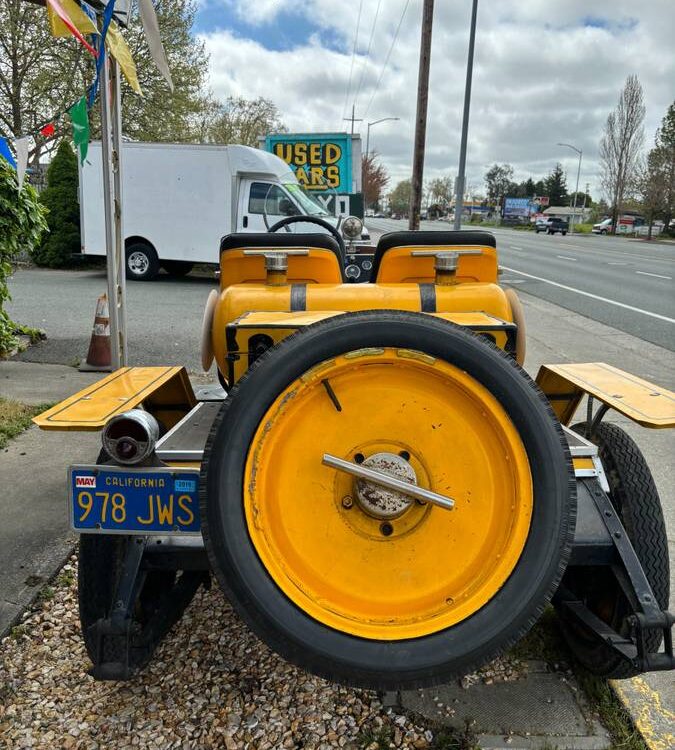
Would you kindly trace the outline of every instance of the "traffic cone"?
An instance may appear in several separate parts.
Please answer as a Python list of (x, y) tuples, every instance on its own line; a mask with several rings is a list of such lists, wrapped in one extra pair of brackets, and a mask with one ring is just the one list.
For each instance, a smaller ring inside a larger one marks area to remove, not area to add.
[(94, 323), (89, 348), (85, 362), (79, 364), (79, 371), (88, 372), (112, 372), (111, 353), (111, 345), (108, 298), (106, 292), (98, 298), (96, 308)]

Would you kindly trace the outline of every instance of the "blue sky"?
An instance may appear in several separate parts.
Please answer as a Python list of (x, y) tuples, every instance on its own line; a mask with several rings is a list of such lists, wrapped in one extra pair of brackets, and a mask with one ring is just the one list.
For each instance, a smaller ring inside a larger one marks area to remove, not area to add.
[(345, 52), (345, 44), (336, 33), (309, 19), (305, 13), (291, 8), (280, 10), (272, 21), (247, 22), (231, 7), (225, 7), (223, 3), (216, 0), (205, 0), (197, 12), (194, 29), (195, 33), (211, 33), (221, 30), (226, 30), (240, 38), (253, 40), (268, 49), (279, 51), (287, 51), (306, 44), (313, 36), (322, 47), (340, 52)]

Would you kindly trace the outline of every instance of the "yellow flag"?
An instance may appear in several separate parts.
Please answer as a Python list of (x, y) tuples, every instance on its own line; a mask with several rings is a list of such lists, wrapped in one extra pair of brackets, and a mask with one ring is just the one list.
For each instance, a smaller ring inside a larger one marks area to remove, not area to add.
[(111, 22), (106, 37), (106, 45), (110, 53), (118, 62), (130, 86), (137, 94), (142, 95), (142, 91), (139, 83), (135, 64), (129, 48), (121, 33), (115, 24)]
[[(60, 5), (67, 14), (77, 29), (83, 34), (92, 34), (98, 32), (96, 26), (92, 20), (79, 6), (74, 0), (60, 0)], [(51, 32), (54, 37), (70, 37), (72, 32), (48, 3), (47, 11)]]

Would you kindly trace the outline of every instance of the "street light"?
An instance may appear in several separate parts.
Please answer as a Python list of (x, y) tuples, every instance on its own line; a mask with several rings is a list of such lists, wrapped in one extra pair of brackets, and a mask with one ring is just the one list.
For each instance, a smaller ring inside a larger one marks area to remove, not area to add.
[(582, 154), (582, 150), (570, 144), (564, 143), (557, 143), (558, 146), (568, 147), (575, 151), (579, 156), (577, 175), (573, 206), (572, 223), (571, 221), (570, 233), (573, 233), (574, 227), (574, 223), (576, 216), (576, 211), (578, 196), (578, 192)]
[(369, 153), (369, 146), (370, 132), (370, 128), (375, 125), (387, 121), (398, 121), (401, 119), (398, 117), (387, 117), (371, 122), (367, 123), (367, 130), (366, 149), (365, 154), (367, 160)]

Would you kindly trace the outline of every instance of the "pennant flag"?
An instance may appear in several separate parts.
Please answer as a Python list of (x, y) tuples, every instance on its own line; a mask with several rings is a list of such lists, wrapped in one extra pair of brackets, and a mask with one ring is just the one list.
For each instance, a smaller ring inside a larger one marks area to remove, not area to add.
[(0, 136), (0, 157), (2, 157), (8, 162), (10, 166), (16, 169), (16, 162), (12, 154), (8, 144), (4, 137)]
[(54, 123), (48, 123), (41, 128), (39, 132), (46, 138), (52, 137), (55, 133), (55, 127)]
[(78, 151), (80, 158), (80, 164), (83, 164), (87, 156), (90, 132), (89, 127), (87, 104), (86, 97), (83, 96), (78, 102), (71, 107), (68, 111), (73, 127), (73, 141)]
[(106, 37), (106, 45), (111, 55), (116, 59), (130, 86), (137, 94), (142, 95), (135, 64), (129, 48), (120, 31), (116, 23), (112, 23), (109, 28)]
[[(94, 21), (81, 8), (74, 0), (58, 0), (61, 7), (78, 31), (84, 34), (97, 34), (98, 30)], [(53, 8), (48, 5), (47, 10), (51, 32), (53, 37), (68, 37), (72, 33), (70, 29)]]
[(156, 15), (152, 0), (139, 0), (139, 9), (142, 23), (147, 41), (151, 54), (156, 66), (167, 82), (172, 93), (174, 92), (174, 87), (164, 48), (162, 44)]
[(25, 175), (28, 161), (29, 146), (32, 136), (25, 136), (14, 140), (14, 142), (16, 157), (16, 166), (19, 192), (21, 190)]
[(93, 84), (89, 87), (88, 102), (88, 106), (91, 107), (96, 97), (100, 81), (100, 77), (105, 57), (105, 42), (107, 35), (114, 13), (115, 0), (109, 0), (104, 10), (97, 63), (96, 64), (96, 74)]
[[(97, 51), (86, 40), (66, 11), (62, 4), (62, 0), (46, 0), (48, 9), (52, 10), (55, 15), (62, 21), (65, 26), (80, 42), (94, 57), (98, 56)], [(85, 14), (82, 14), (82, 18), (89, 20)]]

